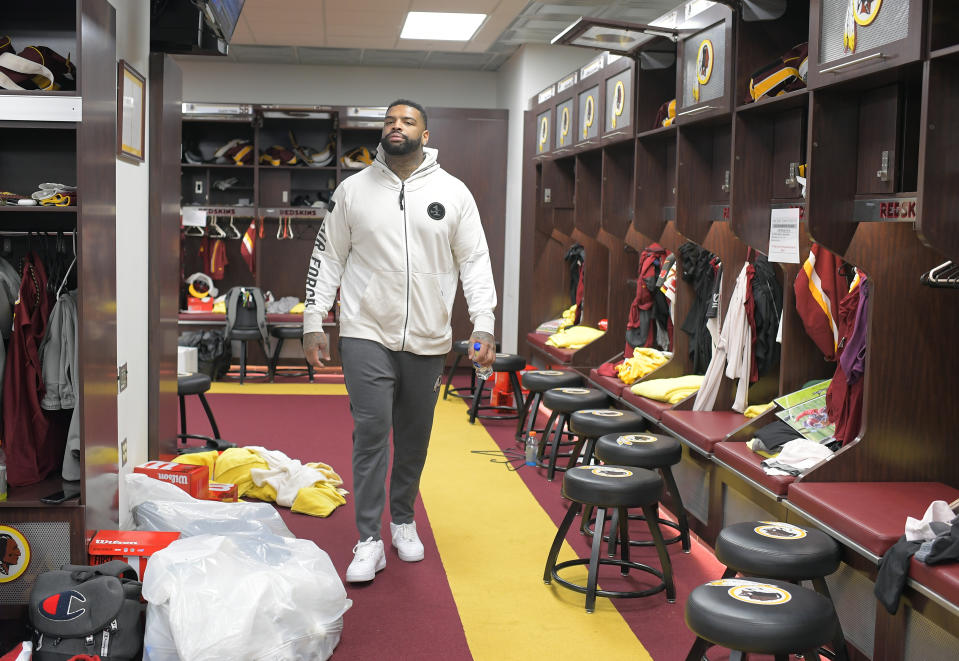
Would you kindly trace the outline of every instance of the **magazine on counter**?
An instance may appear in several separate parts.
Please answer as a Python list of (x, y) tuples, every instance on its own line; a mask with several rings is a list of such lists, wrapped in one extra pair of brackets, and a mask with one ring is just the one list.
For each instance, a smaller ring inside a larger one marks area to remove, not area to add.
[(812, 385), (797, 391), (782, 396), (773, 400), (776, 405), (783, 409), (788, 409), (800, 404), (825, 395), (832, 380), (830, 379)]

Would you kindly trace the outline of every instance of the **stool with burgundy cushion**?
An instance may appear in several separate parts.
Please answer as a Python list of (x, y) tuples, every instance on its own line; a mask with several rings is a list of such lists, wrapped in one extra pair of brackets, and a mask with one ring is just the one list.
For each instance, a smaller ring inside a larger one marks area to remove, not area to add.
[[(594, 453), (599, 460), (608, 464), (632, 466), (660, 471), (676, 508), (677, 523), (659, 518), (659, 524), (668, 526), (677, 530), (679, 534), (666, 540), (667, 545), (681, 540), (683, 551), (688, 553), (690, 549), (690, 542), (688, 521), (681, 497), (671, 470), (671, 466), (680, 463), (682, 455), (682, 447), (679, 441), (670, 436), (646, 433), (638, 434), (622, 434), (616, 433), (603, 436), (596, 441)], [(651, 541), (631, 540), (630, 543), (636, 546), (644, 546), (651, 545)], [(643, 520), (645, 516), (636, 514), (628, 518), (635, 520)], [(615, 551), (615, 536), (610, 539), (612, 545), (610, 553)], [(590, 515), (586, 513), (583, 519), (589, 519)]]
[(553, 388), (566, 387), (577, 387), (582, 385), (583, 379), (582, 375), (572, 370), (527, 370), (522, 375), (521, 380), (523, 389), (529, 393), (524, 402), (524, 409), (518, 420), (516, 434), (516, 440), (523, 443), (531, 431), (536, 431), (541, 434), (545, 433), (546, 429), (535, 429), (535, 422), (539, 407), (545, 392)]
[(730, 661), (740, 661), (751, 653), (773, 655), (776, 661), (788, 661), (791, 654), (800, 654), (807, 660), (818, 659), (818, 649), (835, 638), (840, 629), (837, 615), (831, 601), (815, 591), (773, 579), (730, 579), (726, 578), (701, 585), (693, 589), (686, 603), (685, 620), (688, 627), (697, 637), (685, 661), (701, 661), (706, 650), (715, 645), (731, 649)]
[[(586, 595), (586, 613), (593, 613), (596, 596), (615, 597), (645, 597), (665, 590), (668, 602), (673, 603), (676, 598), (670, 559), (657, 523), (656, 506), (662, 490), (662, 479), (654, 472), (638, 467), (608, 466), (577, 466), (567, 471), (563, 481), (563, 496), (572, 501), (553, 541), (544, 570), (544, 582), (548, 584), (554, 579), (563, 586)], [(574, 519), (585, 503), (595, 507), (597, 512), (597, 529), (601, 532), (594, 537), (590, 559), (578, 559), (556, 563), (559, 551)], [(643, 509), (659, 555), (662, 572), (649, 566), (630, 561), (626, 509), (638, 507)], [(617, 591), (597, 588), (599, 565), (614, 565), (620, 567), (620, 573), (625, 577), (631, 568), (649, 573), (661, 579), (660, 583), (645, 590)], [(619, 512), (620, 536), (626, 542), (621, 545), (621, 558), (600, 558), (601, 539), (607, 513), (609, 509)], [(575, 584), (560, 577), (557, 571), (574, 565), (588, 565), (587, 586)]]
[(572, 414), (583, 409), (590, 409), (607, 406), (609, 396), (602, 390), (583, 387), (557, 387), (546, 391), (543, 395), (543, 405), (552, 411), (543, 433), (538, 452), (539, 466), (547, 468), (547, 480), (552, 481), (556, 471), (564, 471), (568, 469), (556, 465), (558, 457), (570, 457), (570, 466), (574, 465), (577, 455), (570, 453), (560, 454), (560, 446), (577, 446), (577, 441), (563, 441), (564, 433), (569, 437), (568, 426)]

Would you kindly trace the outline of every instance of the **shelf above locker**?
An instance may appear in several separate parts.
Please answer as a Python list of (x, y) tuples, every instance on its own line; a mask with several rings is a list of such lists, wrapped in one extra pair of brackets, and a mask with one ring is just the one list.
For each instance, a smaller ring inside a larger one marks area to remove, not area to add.
[(73, 92), (46, 92), (42, 93), (30, 92), (4, 91), (0, 93), (0, 121), (62, 122), (79, 122), (82, 118), (82, 98)]

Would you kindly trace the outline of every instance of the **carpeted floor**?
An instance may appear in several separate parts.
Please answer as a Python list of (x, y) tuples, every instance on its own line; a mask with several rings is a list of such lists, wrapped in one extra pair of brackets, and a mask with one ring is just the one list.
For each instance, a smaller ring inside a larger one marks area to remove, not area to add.
[[(584, 613), (584, 596), (542, 581), (544, 560), (567, 503), (560, 495), (562, 475), (547, 483), (544, 470), (523, 466), (511, 472), (496, 453), (517, 448), (512, 439), (515, 421), (468, 423), (465, 404), (453, 398), (438, 403), (429, 457), (417, 503), (416, 523), (426, 549), (425, 561), (405, 564), (388, 545), (388, 511), (382, 524), (387, 546), (387, 566), (370, 585), (345, 584), (354, 605), (344, 618), (344, 633), (333, 659), (520, 661), (533, 658), (574, 659), (590, 658), (670, 661), (684, 658), (693, 637), (683, 623), (683, 604), (692, 587), (721, 575), (721, 568), (707, 548), (694, 541), (693, 554), (683, 554), (677, 544), (669, 546), (678, 598), (676, 604), (668, 604), (663, 593), (640, 599), (598, 599), (596, 613)], [(346, 489), (351, 489), (350, 455), (352, 422), (344, 387), (336, 384), (215, 384), (208, 397), (224, 437), (241, 445), (262, 445), (301, 460), (327, 462), (344, 478)], [(280, 511), (294, 535), (314, 541), (329, 554), (342, 578), (357, 540), (350, 496), (346, 504), (324, 519)], [(650, 584), (654, 577), (633, 572), (623, 580), (615, 568), (605, 567), (599, 584), (612, 590)], [(571, 531), (560, 558), (589, 557), (589, 538)], [(200, 405), (188, 397), (188, 424), (203, 433), (207, 425)], [(659, 568), (654, 549), (633, 547), (633, 560)], [(633, 522), (630, 533), (637, 539), (650, 538), (643, 522)], [(570, 579), (585, 582), (585, 568), (564, 573)], [(715, 661), (729, 656), (721, 649), (709, 655)]]

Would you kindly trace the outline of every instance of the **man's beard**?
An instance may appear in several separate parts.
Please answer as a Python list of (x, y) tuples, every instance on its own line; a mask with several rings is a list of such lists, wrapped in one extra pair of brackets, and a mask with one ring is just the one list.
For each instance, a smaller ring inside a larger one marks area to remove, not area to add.
[(399, 143), (394, 143), (389, 140), (392, 134), (388, 134), (382, 137), (380, 143), (386, 153), (390, 155), (397, 156), (407, 155), (419, 149), (422, 145), (422, 139), (413, 140), (406, 136), (403, 136), (403, 141)]

